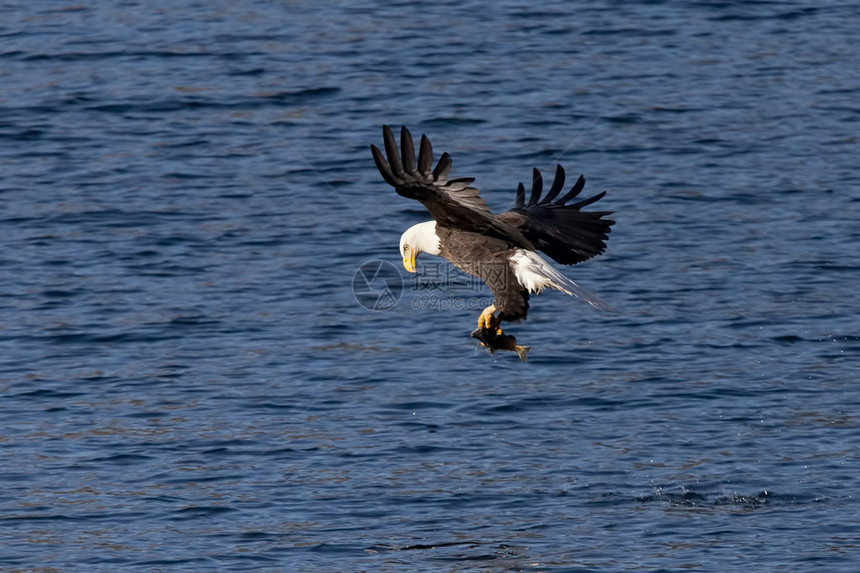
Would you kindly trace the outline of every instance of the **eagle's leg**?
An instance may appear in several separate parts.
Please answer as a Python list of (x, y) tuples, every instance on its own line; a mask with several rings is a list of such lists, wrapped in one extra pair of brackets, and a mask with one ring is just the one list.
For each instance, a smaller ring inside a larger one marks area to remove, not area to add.
[(485, 308), (480, 315), (478, 319), (478, 328), (482, 329), (495, 331), (497, 335), (501, 335), (502, 331), (500, 327), (500, 321), (494, 314), (496, 309), (494, 304)]

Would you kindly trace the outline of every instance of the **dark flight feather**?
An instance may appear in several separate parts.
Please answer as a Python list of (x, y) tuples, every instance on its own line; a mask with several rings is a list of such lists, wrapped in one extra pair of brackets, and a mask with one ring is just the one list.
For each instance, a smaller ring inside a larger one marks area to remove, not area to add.
[(452, 161), (449, 154), (446, 151), (440, 158), (437, 164), (432, 173), (435, 180), (446, 178), (452, 166)]
[(533, 168), (533, 177), (531, 194), (529, 200), (528, 205), (530, 206), (535, 205), (538, 201), (542, 192), (543, 183), (543, 179), (541, 173), (537, 168)]
[(402, 176), (404, 173), (400, 156), (394, 136), (390, 129), (383, 132), (383, 137), (384, 145), (390, 168), (392, 172), (396, 175)]
[(420, 143), (418, 161), (418, 171), (422, 174), (430, 173), (432, 169), (433, 157), (433, 153), (431, 144), (428, 138), (422, 134)]
[(549, 191), (541, 201), (541, 204), (550, 203), (558, 194), (563, 188), (565, 181), (565, 172), (563, 168), (560, 164), (557, 164), (556, 171), (553, 182)]
[(584, 176), (580, 175), (573, 187), (570, 189), (571, 190), (556, 202), (563, 205), (573, 198), (577, 196), (583, 189), (585, 184), (585, 180)]
[(402, 161), (402, 165), (405, 172), (411, 173), (415, 171), (415, 163), (416, 165), (413, 139), (404, 125), (401, 130), (401, 141)]

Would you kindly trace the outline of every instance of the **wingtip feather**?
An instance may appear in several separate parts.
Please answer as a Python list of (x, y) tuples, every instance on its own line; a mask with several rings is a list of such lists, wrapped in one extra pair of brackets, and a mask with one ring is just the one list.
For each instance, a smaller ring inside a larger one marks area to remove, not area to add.
[(400, 175), (403, 171), (402, 162), (395, 137), (391, 129), (387, 125), (383, 125), (383, 139), (385, 151), (387, 156), (390, 169), (396, 174)]
[(590, 198), (582, 200), (568, 207), (571, 208), (580, 209), (596, 202), (603, 198), (606, 194), (606, 191), (603, 191)]
[(573, 198), (577, 196), (583, 189), (585, 184), (585, 178), (581, 174), (571, 189), (560, 199), (555, 203), (559, 205), (563, 205)]
[(435, 180), (439, 180), (441, 178), (446, 178), (452, 167), (452, 160), (449, 154), (446, 151), (440, 158), (436, 166), (433, 170), (433, 176)]
[(515, 208), (522, 209), (524, 206), (525, 190), (524, 186), (521, 181), (517, 186), (516, 195)]
[(424, 174), (431, 172), (433, 165), (433, 152), (431, 143), (425, 134), (422, 134), (419, 147), (418, 164), (417, 166), (419, 171)]
[(566, 176), (565, 171), (561, 165), (557, 164), (556, 170), (553, 182), (549, 191), (545, 197), (541, 200), (541, 204), (546, 204), (551, 202), (563, 188)]
[(401, 126), (401, 144), (402, 166), (403, 170), (407, 173), (411, 173), (415, 171), (415, 158), (414, 143), (411, 134), (405, 126)]
[(385, 182), (394, 187), (396, 187), (397, 183), (393, 173), (382, 152), (377, 146), (371, 144), (370, 146), (373, 158), (378, 170), (385, 181)]
[(528, 203), (528, 206), (533, 206), (537, 204), (540, 198), (543, 186), (543, 178), (541, 172), (537, 168), (533, 168), (533, 175), (532, 188)]

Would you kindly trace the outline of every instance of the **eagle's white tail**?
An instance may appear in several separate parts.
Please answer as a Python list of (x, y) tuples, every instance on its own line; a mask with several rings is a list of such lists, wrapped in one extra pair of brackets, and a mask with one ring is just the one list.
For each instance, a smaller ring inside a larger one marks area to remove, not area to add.
[(547, 288), (554, 288), (572, 296), (575, 296), (596, 307), (608, 311), (612, 310), (595, 295), (559, 272), (549, 263), (535, 252), (522, 249), (517, 249), (511, 260), (516, 278), (530, 293), (538, 293)]

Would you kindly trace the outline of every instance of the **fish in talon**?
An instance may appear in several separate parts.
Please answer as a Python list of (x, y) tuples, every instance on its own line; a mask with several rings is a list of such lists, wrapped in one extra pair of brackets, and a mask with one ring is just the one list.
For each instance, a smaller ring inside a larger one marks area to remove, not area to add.
[(531, 347), (517, 344), (515, 336), (506, 334), (499, 328), (494, 329), (478, 327), (471, 334), (472, 337), (480, 341), (482, 345), (493, 355), (497, 350), (503, 350), (516, 352), (522, 362), (526, 362)]

